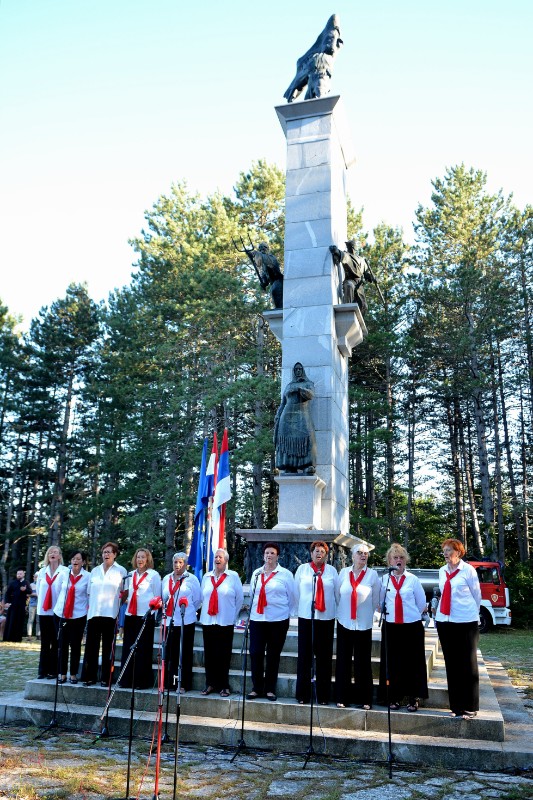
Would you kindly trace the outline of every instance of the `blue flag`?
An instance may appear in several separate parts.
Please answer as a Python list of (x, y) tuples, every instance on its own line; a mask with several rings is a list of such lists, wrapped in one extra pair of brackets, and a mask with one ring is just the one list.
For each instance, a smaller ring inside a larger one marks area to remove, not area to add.
[(202, 579), (205, 545), (205, 535), (207, 502), (204, 497), (206, 490), (206, 470), (208, 441), (205, 437), (203, 445), (196, 504), (194, 522), (194, 529), (188, 562), (197, 579)]

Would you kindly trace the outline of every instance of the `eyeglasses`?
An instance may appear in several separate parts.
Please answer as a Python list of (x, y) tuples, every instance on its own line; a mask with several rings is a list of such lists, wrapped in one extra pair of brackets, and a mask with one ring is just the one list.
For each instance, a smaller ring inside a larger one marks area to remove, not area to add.
[(363, 556), (368, 556), (368, 553), (365, 551), (356, 551), (356, 555)]

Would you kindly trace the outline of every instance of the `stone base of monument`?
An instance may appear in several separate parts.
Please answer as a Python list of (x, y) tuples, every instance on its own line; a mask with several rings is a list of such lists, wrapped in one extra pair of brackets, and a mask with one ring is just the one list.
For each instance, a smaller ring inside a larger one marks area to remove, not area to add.
[[(480, 710), (477, 718), (467, 721), (451, 718), (447, 709), (447, 692), (444, 667), (434, 628), (426, 630), (426, 660), (428, 668), (430, 697), (417, 713), (407, 713), (404, 709), (391, 713), (393, 758), (395, 763), (430, 764), (446, 767), (488, 770), (533, 768), (533, 724), (501, 668), (486, 666), (480, 653)], [(283, 653), (277, 690), (279, 701), (275, 703), (260, 699), (245, 704), (244, 742), (249, 747), (301, 754), (303, 761), (309, 745), (309, 705), (299, 705), (294, 699), (297, 639), (293, 621)], [(204, 686), (202, 635), (199, 625), (195, 642), (193, 691), (181, 696), (180, 741), (215, 746), (236, 747), (241, 737), (241, 654), (242, 631), (236, 631), (230, 676), (232, 695), (227, 699), (214, 694), (205, 697), (199, 693)], [(332, 704), (314, 708), (314, 732), (313, 745), (317, 758), (326, 753), (332, 756), (386, 762), (388, 752), (387, 709), (377, 705), (368, 712), (356, 708), (338, 709)], [(106, 700), (106, 688), (60, 685), (56, 715), (59, 725), (86, 732), (90, 742), (101, 729), (100, 719)], [(32, 680), (27, 683), (24, 695), (3, 696), (0, 703), (0, 713), (5, 724), (19, 722), (48, 725), (53, 709), (55, 682)], [(151, 738), (157, 707), (157, 690), (136, 691), (135, 735)], [(108, 725), (111, 736), (128, 736), (130, 690), (117, 689), (110, 709)], [(373, 633), (373, 663), (376, 684), (381, 632), (376, 628)], [(174, 738), (176, 701), (174, 693), (170, 702), (169, 735)], [(171, 752), (173, 744), (165, 746)]]
[(265, 542), (276, 542), (280, 547), (279, 564), (294, 573), (301, 564), (310, 562), (310, 546), (314, 540), (323, 540), (329, 545), (328, 563), (332, 564), (338, 571), (344, 567), (352, 564), (351, 549), (354, 545), (362, 541), (358, 537), (336, 531), (322, 530), (311, 528), (299, 528), (293, 525), (289, 527), (277, 526), (273, 529), (237, 529), (236, 533), (246, 540), (247, 544), (244, 562), (246, 581), (250, 581), (253, 571), (264, 565), (263, 550)]

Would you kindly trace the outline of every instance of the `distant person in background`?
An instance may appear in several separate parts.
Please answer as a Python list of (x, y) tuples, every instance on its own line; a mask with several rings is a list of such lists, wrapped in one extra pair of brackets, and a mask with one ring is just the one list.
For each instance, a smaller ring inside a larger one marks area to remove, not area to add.
[(3, 637), (3, 641), (17, 642), (21, 642), (24, 629), (26, 604), (31, 592), (30, 584), (25, 578), (25, 570), (20, 569), (16, 571), (16, 576), (8, 585), (4, 599), (4, 606), (6, 613), (6, 619)]
[(458, 539), (448, 538), (441, 545), (446, 564), (439, 571), (439, 585), (441, 596), (436, 618), (436, 625), (445, 661), (450, 707), (453, 717), (468, 719), (475, 717), (479, 708), (479, 674), (477, 658), (477, 650), (479, 639), (479, 615), (481, 599), (481, 591), (476, 570), (461, 558), (465, 555), (465, 548)]
[(37, 614), (37, 586), (36, 582), (38, 573), (34, 573), (33, 581), (30, 584), (31, 592), (28, 607), (27, 636), (32, 638), (33, 634), (33, 626), (36, 621), (36, 635), (38, 639), (40, 636), (40, 631), (39, 622)]
[(37, 608), (41, 634), (41, 645), (38, 672), (38, 679), (51, 678), (56, 678), (58, 669), (58, 647), (57, 634), (54, 619), (54, 609), (58, 596), (61, 583), (58, 579), (61, 574), (68, 573), (66, 567), (62, 566), (63, 560), (60, 548), (56, 546), (50, 546), (47, 551), (44, 558), (44, 565), (38, 573), (37, 584), (38, 603)]
[[(399, 544), (395, 543), (389, 547), (385, 557), (385, 562), (389, 568), (396, 568), (390, 576), (386, 573), (382, 578), (380, 601), (385, 600), (386, 615), (383, 623), (386, 631), (382, 630), (381, 647), (379, 694), (383, 703), (389, 702), (391, 710), (397, 710), (401, 707), (403, 698), (407, 698), (407, 711), (416, 712), (419, 707), (419, 700), (428, 698), (427, 673), (425, 654), (424, 628), (422, 621), (422, 615), (426, 608), (426, 599), (424, 590), (419, 579), (405, 568), (410, 559), (407, 550)], [(385, 659), (385, 637), (382, 633), (386, 633), (387, 659)], [(386, 685), (387, 671), (389, 680), (389, 691)]]
[(3, 635), (3, 633), (5, 626), (6, 617), (4, 611), (4, 605), (3, 601), (0, 601), (0, 635)]

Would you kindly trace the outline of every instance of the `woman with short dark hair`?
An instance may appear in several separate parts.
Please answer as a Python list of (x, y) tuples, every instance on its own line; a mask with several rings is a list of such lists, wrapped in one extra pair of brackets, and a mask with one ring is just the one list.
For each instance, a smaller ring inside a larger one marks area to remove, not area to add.
[(102, 686), (109, 686), (111, 678), (111, 660), (114, 655), (113, 648), (116, 622), (120, 604), (120, 595), (127, 572), (125, 568), (116, 562), (116, 558), (119, 554), (119, 546), (113, 542), (107, 542), (101, 547), (102, 563), (93, 569), (90, 574), (86, 640), (82, 674), (82, 678), (87, 686), (95, 684), (97, 680), (99, 655), (101, 646), (101, 667), (100, 678)]
[(441, 596), (436, 616), (436, 625), (444, 656), (447, 678), (450, 709), (453, 717), (468, 719), (475, 717), (479, 708), (479, 672), (477, 658), (477, 650), (479, 639), (479, 612), (481, 600), (481, 593), (477, 571), (461, 558), (465, 555), (464, 545), (458, 539), (448, 538), (441, 545), (446, 564), (439, 571), (439, 584)]
[(264, 566), (255, 570), (250, 579), (253, 593), (250, 615), (250, 654), (253, 689), (246, 697), (251, 700), (264, 696), (271, 701), (277, 700), (276, 690), (281, 652), (286, 638), (291, 614), (296, 611), (296, 592), (294, 578), (291, 572), (278, 564), (280, 548), (276, 542), (267, 542), (263, 548)]

